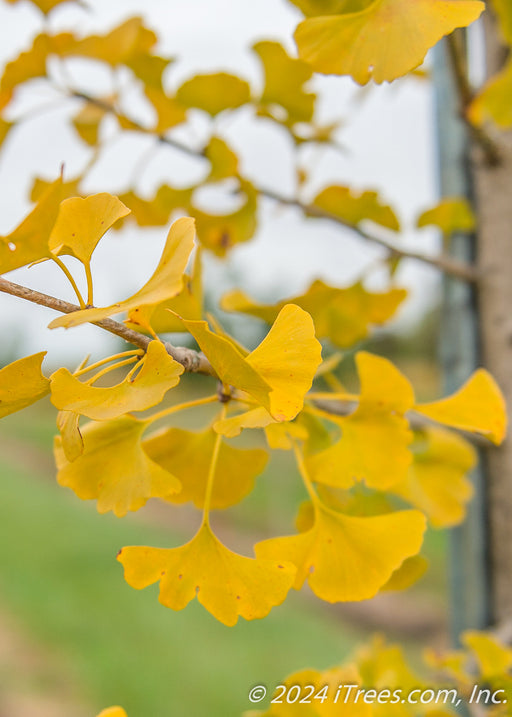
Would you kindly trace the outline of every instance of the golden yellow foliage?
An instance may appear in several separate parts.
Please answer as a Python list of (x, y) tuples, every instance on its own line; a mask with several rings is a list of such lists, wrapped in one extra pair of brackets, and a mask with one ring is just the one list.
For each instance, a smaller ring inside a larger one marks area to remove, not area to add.
[[(365, 84), (371, 79), (378, 83), (394, 80), (419, 66), (423, 61), (427, 51), (443, 37), (458, 27), (465, 27), (477, 19), (484, 9), (484, 3), (473, 0), (373, 0), (373, 2), (350, 3), (348, 8), (343, 7), (335, 14), (311, 17), (300, 23), (295, 33), (300, 58), (311, 64), (315, 71), (328, 74), (349, 75), (360, 84)], [(323, 12), (320, 5), (315, 15)]]
[(267, 615), (274, 606), (283, 602), (293, 582), (295, 571), (294, 566), (279, 560), (253, 559), (236, 554), (225, 547), (215, 536), (207, 524), (203, 524), (196, 536), (187, 544), (178, 548), (162, 549), (147, 547), (124, 547), (117, 557), (124, 567), (126, 581), (134, 588), (141, 589), (160, 581), (159, 599), (162, 604), (175, 610), (182, 610), (194, 597), (221, 622), (227, 625), (234, 625), (240, 615), (248, 620), (258, 619)]

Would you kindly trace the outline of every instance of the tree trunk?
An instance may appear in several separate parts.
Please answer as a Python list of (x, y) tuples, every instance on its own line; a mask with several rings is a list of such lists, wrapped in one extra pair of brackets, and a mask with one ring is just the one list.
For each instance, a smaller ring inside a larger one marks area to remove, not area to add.
[[(478, 269), (481, 275), (478, 294), (480, 323), (481, 353), (484, 364), (497, 380), (505, 396), (509, 411), (512, 406), (512, 133), (500, 133), (499, 142), (502, 152), (502, 163), (496, 167), (488, 166), (476, 150), (472, 166), (473, 179), (479, 225), (477, 256)], [(500, 448), (491, 447), (487, 452), (488, 484), (488, 510), (490, 565), (492, 600), (492, 619), (496, 624), (512, 620), (512, 440), (508, 439)], [(505, 55), (496, 23), (488, 7), (485, 24), (487, 63), (487, 76), (491, 76), (502, 67)]]

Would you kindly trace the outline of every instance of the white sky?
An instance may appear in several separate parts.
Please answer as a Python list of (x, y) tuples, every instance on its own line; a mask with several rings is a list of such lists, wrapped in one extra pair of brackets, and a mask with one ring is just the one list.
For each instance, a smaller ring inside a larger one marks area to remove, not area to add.
[[(413, 249), (428, 251), (437, 245), (433, 233), (412, 231), (416, 214), (435, 202), (435, 173), (431, 97), (428, 83), (409, 79), (361, 93), (349, 79), (315, 77), (312, 87), (321, 94), (320, 119), (348, 118), (338, 136), (345, 153), (311, 147), (304, 155), (306, 165), (315, 167), (315, 191), (330, 183), (347, 184), (357, 189), (379, 189), (383, 198), (397, 209), (405, 230), (403, 236)], [(277, 39), (293, 52), (292, 33), (301, 15), (286, 0), (156, 0), (87, 0), (91, 13), (66, 4), (50, 17), (50, 28), (101, 32), (137, 13), (160, 35), (159, 53), (179, 58), (167, 76), (171, 88), (197, 72), (229, 70), (257, 83), (261, 81), (258, 61), (248, 48), (259, 39)], [(363, 269), (382, 253), (327, 222), (303, 221), (299, 213), (266, 202), (256, 240), (234, 249), (227, 264), (208, 260), (207, 279), (217, 295), (236, 284), (261, 299), (283, 297), (304, 289), (313, 278), (321, 278), (340, 286), (355, 280)], [(35, 174), (54, 177), (63, 161), (69, 177), (84, 165), (90, 153), (66, 126), (64, 112), (58, 108), (20, 126), (12, 134), (0, 157), (0, 233), (7, 234), (28, 210), (27, 191)], [(156, 265), (167, 230), (163, 228), (146, 232), (132, 226), (103, 240), (96, 254), (97, 303), (123, 299), (143, 284)], [(91, 351), (95, 355), (108, 346), (101, 330), (87, 326), (69, 332), (44, 329), (55, 313), (2, 295), (0, 299), (1, 335), (15, 338), (23, 354), (48, 348), (50, 364), (62, 360), (63, 353), (72, 361)], [(290, 147), (282, 133), (265, 121), (254, 122), (243, 112), (234, 120), (221, 117), (216, 126), (242, 154), (242, 172), (266, 186), (290, 193), (294, 186)], [(147, 138), (118, 141), (90, 176), (88, 191), (124, 191), (134, 165), (149, 144)], [(4, 63), (28, 44), (41, 28), (41, 15), (27, 2), (12, 6), (0, 4), (0, 63)], [(137, 186), (149, 196), (163, 180), (184, 185), (203, 175), (204, 167), (167, 148), (150, 163)], [(411, 289), (411, 298), (398, 320), (402, 325), (415, 318), (424, 307), (434, 301), (439, 285), (435, 270), (407, 261), (399, 271), (400, 282)], [(74, 300), (57, 267), (42, 265), (9, 274), (13, 281)], [(18, 111), (41, 105), (56, 96), (35, 84), (20, 97)], [(76, 65), (76, 76), (94, 91), (108, 90), (104, 73)], [(192, 133), (180, 131), (180, 138), (193, 144), (205, 137), (205, 123), (196, 119)]]

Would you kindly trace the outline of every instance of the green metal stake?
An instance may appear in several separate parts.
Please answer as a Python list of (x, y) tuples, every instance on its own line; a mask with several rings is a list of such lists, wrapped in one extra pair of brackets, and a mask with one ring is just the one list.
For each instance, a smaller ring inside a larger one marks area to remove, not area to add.
[[(450, 577), (451, 583), (451, 629), (454, 643), (458, 644), (460, 633), (466, 629), (479, 629), (488, 627), (491, 621), (491, 600), (487, 553), (487, 528), (484, 471), (484, 456), (480, 455), (479, 465), (472, 473), (474, 496), (465, 522), (451, 531)], [(465, 127), (459, 116), (458, 94), (453, 81), (446, 41), (441, 41), (433, 51), (434, 86), (440, 192), (442, 196), (461, 196), (473, 200), (469, 166), (469, 142)], [(440, 344), (440, 358), (443, 366), (445, 391), (450, 392), (456, 390), (479, 364), (478, 317), (475, 292), (471, 285), (445, 275), (443, 285), (443, 305)], [(458, 259), (473, 263), (476, 250), (476, 235), (456, 234), (451, 239), (450, 253)]]

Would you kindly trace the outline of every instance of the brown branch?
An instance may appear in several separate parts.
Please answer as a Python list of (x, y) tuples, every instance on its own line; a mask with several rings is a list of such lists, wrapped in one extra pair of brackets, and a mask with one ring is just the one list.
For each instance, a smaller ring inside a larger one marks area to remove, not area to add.
[[(390, 241), (368, 232), (356, 225), (348, 222), (336, 215), (313, 205), (303, 203), (296, 199), (286, 197), (274, 191), (255, 185), (255, 189), (260, 195), (273, 200), (283, 205), (297, 208), (307, 215), (333, 222), (355, 233), (367, 241), (378, 245), (386, 249), (392, 258), (406, 258), (422, 262), (452, 276), (471, 283), (476, 282), (478, 278), (476, 269), (467, 263), (456, 260), (447, 255), (442, 255), (436, 257), (398, 247)], [(81, 99), (123, 119), (125, 123), (129, 122), (132, 128), (145, 134), (154, 134), (158, 141), (183, 153), (196, 158), (201, 158), (205, 157), (204, 149), (194, 149), (182, 143), (163, 134), (152, 133), (141, 125), (122, 116), (114, 106), (100, 99), (95, 98), (82, 92), (71, 91), (70, 95), (75, 98)]]
[(448, 53), (455, 83), (458, 92), (460, 105), (460, 116), (467, 128), (474, 142), (482, 149), (486, 163), (490, 166), (497, 166), (501, 164), (502, 160), (502, 154), (498, 145), (494, 139), (481, 127), (476, 126), (469, 120), (468, 113), (469, 108), (475, 97), (475, 93), (469, 81), (467, 70), (467, 65), (463, 50), (456, 34), (457, 33), (453, 33), (446, 38)]
[[(17, 284), (0, 277), (0, 291), (66, 314), (72, 313), (80, 310), (79, 306)], [(205, 356), (201, 353), (185, 347), (176, 347), (167, 342), (163, 342), (167, 351), (177, 362), (183, 365), (187, 372), (204, 374), (217, 377), (213, 368)], [(123, 339), (129, 343), (146, 350), (152, 338), (131, 329), (120, 322), (108, 318), (91, 323)]]
[(443, 255), (435, 257), (401, 248), (384, 239), (348, 222), (336, 215), (313, 205), (302, 203), (295, 199), (290, 199), (270, 190), (258, 189), (263, 195), (285, 205), (299, 208), (306, 214), (317, 218), (329, 220), (354, 231), (367, 241), (378, 245), (388, 250), (392, 257), (412, 259), (420, 261), (462, 280), (473, 283), (477, 281), (478, 277), (477, 271), (473, 266), (453, 259), (447, 255)]
[[(60, 312), (64, 314), (69, 314), (81, 310), (79, 306), (20, 285), (10, 281), (0, 276), (0, 292), (5, 293)], [(167, 352), (190, 373), (199, 373), (212, 376), (218, 379), (217, 374), (206, 357), (202, 353), (186, 347), (176, 347), (168, 342), (164, 342)], [(90, 323), (103, 329), (146, 351), (152, 338), (131, 329), (123, 324), (112, 319), (108, 318), (99, 321)], [(357, 403), (353, 401), (331, 401), (323, 399), (316, 399), (312, 402), (324, 412), (340, 416), (346, 416), (355, 410)], [(408, 417), (411, 428), (419, 430), (433, 424), (427, 418), (411, 412)], [(489, 442), (482, 437), (463, 431), (458, 431), (469, 441), (479, 447), (489, 447)]]

